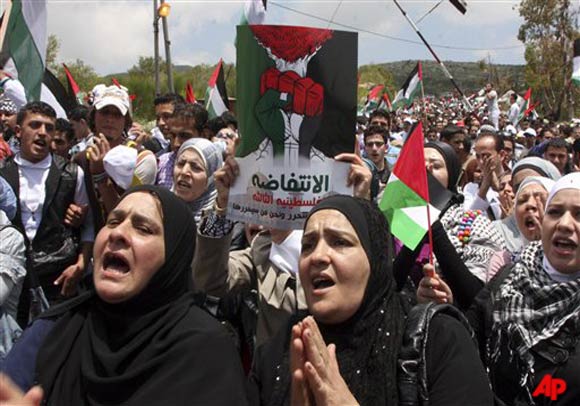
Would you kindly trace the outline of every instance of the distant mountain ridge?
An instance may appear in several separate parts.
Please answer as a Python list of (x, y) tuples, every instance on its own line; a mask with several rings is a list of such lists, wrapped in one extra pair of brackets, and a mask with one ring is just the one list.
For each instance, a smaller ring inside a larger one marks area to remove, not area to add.
[[(467, 96), (479, 90), (489, 81), (493, 82), (497, 85), (500, 80), (500, 91), (510, 88), (522, 93), (527, 89), (524, 79), (525, 65), (488, 65), (482, 62), (466, 62), (444, 61), (445, 65), (461, 88)], [(435, 61), (422, 61), (425, 90), (425, 94), (438, 96), (454, 91), (453, 86), (440, 67)], [(392, 75), (394, 88), (400, 88), (418, 60), (403, 60), (401, 61), (361, 65), (358, 70), (370, 66), (377, 66), (385, 69)], [(186, 65), (173, 65), (174, 73), (186, 75), (195, 69), (198, 74), (196, 78), (189, 77), (195, 81), (199, 81), (199, 87), (204, 86), (216, 65), (201, 64), (196, 66)], [(235, 79), (235, 66), (230, 69), (228, 64), (228, 74), (226, 79), (229, 94), (235, 97), (235, 84), (231, 81)], [(124, 78), (128, 73), (122, 73), (106, 75), (106, 77)]]
[[(502, 82), (500, 87), (502, 92), (506, 85), (520, 92), (525, 90), (525, 82), (524, 75), (525, 65), (486, 65), (481, 62), (464, 62), (444, 61), (445, 65), (460, 87), (467, 96), (479, 90), (489, 81), (497, 83), (498, 79)], [(439, 96), (454, 90), (453, 86), (439, 65), (433, 61), (422, 61), (425, 94), (430, 94)], [(395, 86), (400, 88), (416, 64), (418, 60), (408, 60), (376, 64), (386, 69), (392, 74)]]

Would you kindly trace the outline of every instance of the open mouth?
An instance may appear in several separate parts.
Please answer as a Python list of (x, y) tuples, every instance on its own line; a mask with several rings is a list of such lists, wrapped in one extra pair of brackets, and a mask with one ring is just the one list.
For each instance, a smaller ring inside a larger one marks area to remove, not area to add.
[(42, 139), (37, 139), (33, 141), (33, 144), (43, 148), (47, 147), (47, 143), (46, 140)]
[(126, 274), (130, 271), (130, 267), (126, 259), (120, 255), (113, 253), (108, 253), (104, 255), (103, 265), (103, 269), (110, 272), (114, 272), (122, 274)]
[(314, 288), (314, 290), (320, 290), (325, 289), (331, 287), (335, 285), (334, 281), (328, 277), (324, 275), (319, 275), (312, 280), (312, 284)]
[(559, 251), (570, 252), (577, 250), (578, 244), (570, 239), (566, 238), (555, 238), (553, 241), (553, 246), (559, 250)]
[(530, 230), (534, 230), (537, 228), (536, 223), (536, 222), (533, 217), (526, 217), (525, 220), (525, 225), (526, 229)]
[(191, 188), (191, 187), (190, 183), (183, 180), (178, 180), (177, 185), (178, 187), (187, 189)]

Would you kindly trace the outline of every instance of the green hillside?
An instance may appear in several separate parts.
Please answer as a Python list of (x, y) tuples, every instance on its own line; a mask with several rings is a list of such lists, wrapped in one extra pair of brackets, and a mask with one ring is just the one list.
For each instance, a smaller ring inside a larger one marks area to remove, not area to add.
[[(520, 92), (525, 90), (524, 75), (524, 65), (489, 65), (479, 62), (459, 62), (445, 61), (445, 65), (463, 91), (468, 95), (482, 88), (490, 80), (499, 86), (500, 93), (512, 88)], [(423, 77), (426, 94), (441, 95), (453, 90), (453, 86), (444, 74), (440, 66), (435, 61), (423, 61)], [(417, 60), (410, 60), (379, 64), (378, 65), (391, 73), (395, 87), (400, 88), (409, 74), (416, 64)]]

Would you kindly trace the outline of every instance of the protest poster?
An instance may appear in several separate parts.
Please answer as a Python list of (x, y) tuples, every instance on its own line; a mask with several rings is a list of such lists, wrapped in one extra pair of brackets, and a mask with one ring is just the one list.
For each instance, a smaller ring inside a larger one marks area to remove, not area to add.
[(356, 120), (357, 46), (357, 33), (301, 27), (262, 25), (237, 26), (237, 111), (241, 141), (236, 152), (240, 175), (231, 189), (228, 204), (228, 218), (283, 229), (299, 229), (311, 208), (323, 198), (336, 193), (352, 194), (352, 188), (345, 187), (349, 164), (334, 161), (333, 157), (340, 153), (353, 152)]

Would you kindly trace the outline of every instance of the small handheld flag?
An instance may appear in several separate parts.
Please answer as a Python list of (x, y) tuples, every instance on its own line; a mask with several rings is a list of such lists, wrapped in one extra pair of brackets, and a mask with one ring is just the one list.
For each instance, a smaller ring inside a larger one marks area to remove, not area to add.
[(429, 203), (429, 190), (424, 155), (424, 141), (422, 123), (418, 122), (407, 139), (387, 184), (379, 207), (388, 219), (392, 234), (398, 238), (409, 249), (414, 250), (430, 229), (432, 222), (438, 218), (440, 211)]

